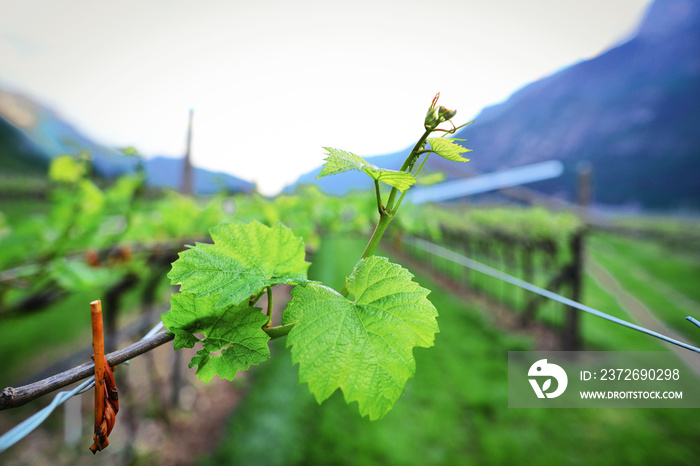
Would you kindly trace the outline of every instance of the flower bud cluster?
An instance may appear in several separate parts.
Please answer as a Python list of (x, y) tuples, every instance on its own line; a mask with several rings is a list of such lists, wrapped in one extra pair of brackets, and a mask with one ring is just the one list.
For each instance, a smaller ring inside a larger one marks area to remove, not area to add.
[(434, 129), (440, 124), (453, 118), (456, 114), (456, 110), (450, 110), (442, 106), (437, 107), (437, 102), (439, 98), (439, 92), (433, 100), (431, 105), (426, 115), (424, 124), (426, 129)]

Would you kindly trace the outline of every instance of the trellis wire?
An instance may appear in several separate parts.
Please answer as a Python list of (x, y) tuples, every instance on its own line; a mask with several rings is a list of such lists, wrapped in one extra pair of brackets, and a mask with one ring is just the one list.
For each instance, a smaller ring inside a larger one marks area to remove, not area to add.
[[(45, 421), (52, 412), (59, 406), (72, 397), (84, 393), (95, 385), (94, 375), (84, 382), (70, 391), (66, 391), (58, 393), (50, 404), (10, 430), (0, 437), (0, 454), (25, 437)], [(160, 322), (141, 338), (145, 339), (157, 333), (164, 327), (162, 322)]]
[(699, 321), (691, 316), (687, 316), (686, 319), (687, 320), (697, 326), (700, 327), (700, 321)]
[[(657, 338), (677, 346), (699, 353), (700, 349), (693, 346), (640, 326), (615, 317), (592, 308), (512, 276), (438, 245), (419, 238), (406, 235), (404, 241), (429, 253), (471, 269), (543, 296), (566, 305), (629, 328)], [(689, 316), (688, 320), (700, 326), (700, 322)]]

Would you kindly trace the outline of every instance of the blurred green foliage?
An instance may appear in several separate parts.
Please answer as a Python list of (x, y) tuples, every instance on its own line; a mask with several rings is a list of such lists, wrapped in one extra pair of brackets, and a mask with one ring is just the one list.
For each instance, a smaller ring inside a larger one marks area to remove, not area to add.
[[(693, 429), (695, 414), (693, 410), (626, 409), (509, 409), (507, 398), (507, 352), (534, 349), (533, 337), (509, 335), (497, 328), (486, 316), (489, 312), (475, 303), (464, 303), (423, 274), (417, 272), (415, 281), (435, 291), (428, 296), (439, 310), (440, 331), (434, 349), (414, 351), (419, 369), (394, 409), (382, 421), (372, 422), (355, 416), (356, 407), (346, 405), (339, 392), (319, 407), (304, 386), (292, 386), (297, 377), (283, 342), (274, 342), (276, 357), (256, 369), (253, 388), (231, 418), (228, 431), (213, 454), (201, 460), (199, 464), (304, 465), (389, 465), (576, 464), (693, 464), (700, 451)], [(310, 270), (310, 279), (333, 281), (340, 287), (344, 281), (345, 256), (355, 257), (364, 248), (364, 241), (345, 236), (324, 238)], [(662, 348), (658, 341), (590, 316), (584, 316), (585, 338), (600, 350), (657, 350)], [(630, 318), (605, 291), (590, 286), (586, 292), (586, 302), (624, 318)]]

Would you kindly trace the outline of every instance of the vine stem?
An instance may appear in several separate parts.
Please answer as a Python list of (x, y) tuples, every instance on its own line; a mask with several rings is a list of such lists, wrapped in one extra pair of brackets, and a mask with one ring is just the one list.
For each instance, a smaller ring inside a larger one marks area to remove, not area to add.
[[(427, 160), (429, 156), (431, 151), (427, 150), (423, 150), (425, 151), (419, 151), (419, 155), (423, 153), (427, 154), (425, 158), (423, 160), (421, 164), (414, 175), (416, 178), (421, 171)], [(402, 193), (402, 194), (398, 200), (394, 209), (396, 212), (401, 205), (406, 195), (407, 191), (407, 190), (403, 192)]]
[[(374, 254), (386, 230), (393, 219), (396, 212), (405, 195), (404, 191), (395, 209), (394, 203), (398, 190), (396, 187), (392, 187), (386, 206), (382, 205), (378, 181), (375, 179), (375, 189), (380, 217), (376, 226), (360, 259), (366, 258)], [(399, 171), (410, 173), (416, 159), (423, 153), (422, 149), (428, 137), (435, 128), (427, 128), (424, 133), (415, 145), (405, 160)], [(340, 292), (345, 298), (350, 294), (345, 285)]]
[(383, 213), (380, 218), (370, 239), (361, 257), (363, 259), (373, 255), (384, 233), (388, 227), (390, 223), (393, 218), (393, 214), (387, 213)]
[(375, 187), (375, 191), (377, 202), (378, 212), (380, 216), (381, 216), (384, 211), (384, 207), (382, 203), (381, 194), (379, 183), (379, 181), (375, 179), (374, 181)]
[[(408, 156), (399, 170), (404, 172), (409, 171), (415, 161), (415, 158), (419, 156), (420, 152), (428, 137), (435, 128), (427, 128)], [(386, 209), (395, 214), (394, 203), (398, 190), (396, 187), (392, 187), (389, 198), (387, 202)]]
[[(94, 361), (89, 362), (36, 382), (16, 388), (7, 386), (0, 394), (0, 411), (21, 406), (35, 399), (73, 383), (94, 375), (95, 371)], [(174, 335), (169, 333), (161, 332), (143, 339), (124, 348), (106, 355), (109, 366), (113, 367), (123, 363), (137, 356), (152, 350), (174, 339)], [(273, 340), (287, 335), (294, 326), (294, 323), (281, 326), (263, 329)]]
[(273, 309), (273, 298), (272, 289), (271, 285), (266, 287), (268, 299), (267, 300), (267, 315), (268, 319), (266, 324), (262, 327), (265, 329), (269, 328), (271, 324)]
[[(400, 202), (394, 208), (394, 202), (399, 189), (392, 187), (385, 209), (380, 210), (380, 218), (375, 229), (361, 258), (365, 258), (373, 255), (381, 239), (389, 224), (392, 220), (398, 209)], [(420, 156), (423, 152), (422, 148), (428, 137), (434, 129), (429, 127), (424, 133), (415, 145), (401, 167), (400, 171), (409, 173), (415, 162), (416, 158)], [(378, 201), (381, 205), (378, 188), (377, 189)], [(402, 193), (401, 200), (402, 200), (407, 190)]]

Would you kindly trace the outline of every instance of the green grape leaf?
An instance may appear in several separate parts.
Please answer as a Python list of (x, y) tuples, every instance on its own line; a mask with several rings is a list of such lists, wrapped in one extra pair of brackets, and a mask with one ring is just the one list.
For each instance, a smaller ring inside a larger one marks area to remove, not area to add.
[(67, 183), (75, 183), (81, 179), (86, 173), (86, 168), (85, 164), (80, 162), (70, 155), (60, 155), (53, 159), (49, 167), (49, 179), (53, 181)]
[(454, 138), (452, 139), (438, 138), (428, 138), (428, 142), (430, 143), (430, 150), (440, 156), (451, 161), (462, 162), (466, 162), (470, 160), (462, 157), (461, 154), (471, 152), (471, 150), (467, 149), (460, 145), (455, 143), (455, 141), (463, 142), (467, 139), (458, 139)]
[(140, 154), (138, 150), (134, 147), (132, 146), (128, 146), (123, 148), (118, 149), (121, 153), (127, 156), (132, 157), (138, 157)]
[(174, 262), (168, 276), (173, 284), (181, 285), (180, 290), (192, 292), (202, 297), (206, 296), (219, 295), (215, 307), (226, 307), (239, 304), (266, 286), (281, 284), (303, 284), (307, 282), (306, 273), (310, 264), (305, 261), (305, 249), (303, 241), (295, 236), (293, 232), (281, 223), (277, 223), (271, 228), (256, 221), (247, 224), (235, 222), (211, 228), (210, 233), (215, 244), (198, 243), (193, 247), (179, 254), (179, 259)]
[[(268, 320), (259, 308), (251, 307), (246, 303), (225, 308), (215, 308), (218, 296), (197, 297), (194, 293), (174, 293), (171, 297), (171, 310), (162, 315), (163, 324), (175, 335), (174, 349), (191, 348), (199, 341), (204, 345), (191, 360), (189, 367), (198, 367), (196, 373), (199, 379), (208, 383), (216, 374), (223, 379), (233, 380), (238, 370), (247, 370), (251, 365), (258, 364), (270, 358), (270, 353), (267, 343), (270, 338), (261, 328)], [(202, 334), (206, 337), (202, 340), (194, 334)], [(210, 354), (221, 351), (219, 356)]]
[(124, 272), (114, 268), (95, 268), (81, 261), (74, 261), (62, 260), (53, 262), (53, 270), (51, 274), (52, 278), (64, 289), (68, 291), (75, 292), (86, 289), (100, 289), (115, 283), (124, 276)]
[(0, 241), (4, 236), (8, 235), (11, 231), (4, 215), (1, 211), (0, 213)]
[(425, 174), (418, 180), (418, 184), (422, 186), (432, 186), (443, 182), (446, 180), (446, 176), (445, 172), (441, 171), (436, 171), (434, 172)]
[(324, 401), (338, 388), (342, 389), (347, 403), (358, 401), (360, 414), (374, 420), (383, 417), (393, 406), (404, 390), (406, 381), (415, 374), (415, 361), (411, 350), (416, 346), (428, 347), (433, 345), (438, 326), (436, 321), (437, 311), (427, 297), (430, 292), (411, 280), (413, 276), (409, 271), (383, 257), (372, 256), (359, 261), (345, 285), (356, 301), (351, 301), (330, 288), (312, 282), (303, 287), (295, 287), (284, 315), (284, 323), (297, 322), (288, 337), (287, 345), (292, 348), (292, 361), (299, 364), (299, 380), (308, 384), (318, 403)]
[(105, 195), (93, 182), (87, 179), (79, 180), (78, 184), (81, 198), (80, 207), (85, 215), (95, 215), (102, 210), (105, 204)]
[(410, 173), (381, 168), (368, 162), (361, 157), (348, 152), (332, 148), (323, 147), (328, 152), (326, 162), (317, 178), (333, 175), (353, 170), (363, 171), (375, 180), (383, 182), (402, 191), (404, 191), (417, 181)]

